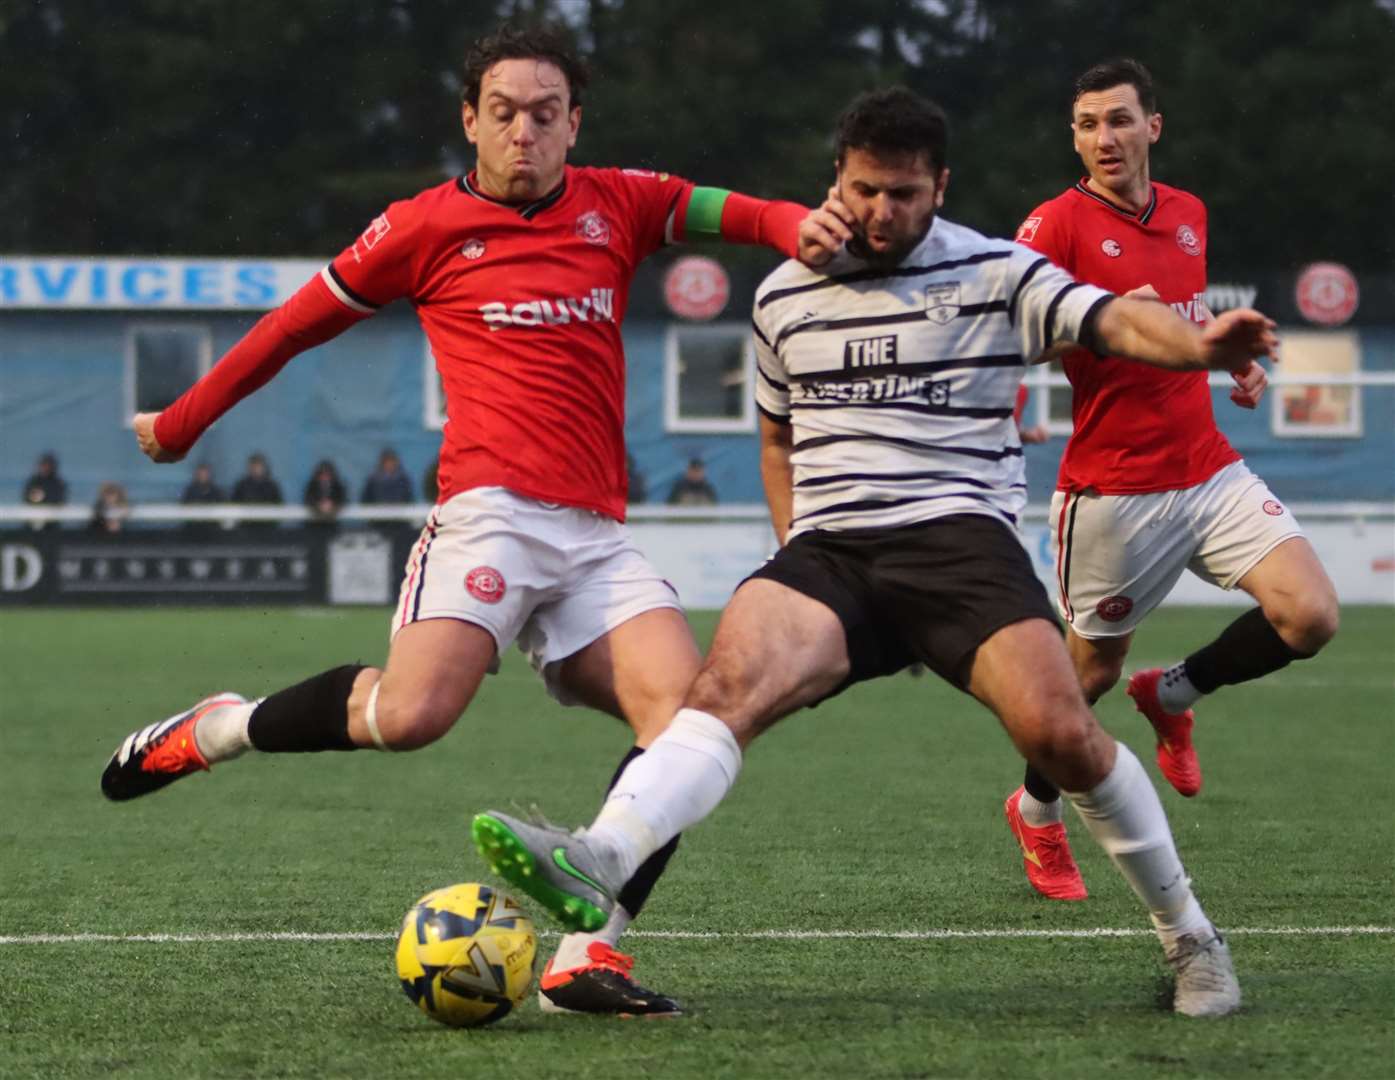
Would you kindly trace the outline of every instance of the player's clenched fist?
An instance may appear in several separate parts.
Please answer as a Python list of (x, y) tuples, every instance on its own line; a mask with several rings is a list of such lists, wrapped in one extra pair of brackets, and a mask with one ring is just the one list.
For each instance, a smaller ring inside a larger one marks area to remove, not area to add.
[(1204, 327), (1201, 341), (1203, 357), (1208, 368), (1247, 372), (1251, 361), (1265, 356), (1277, 361), (1279, 342), (1273, 321), (1256, 310), (1243, 308), (1226, 311)]
[(173, 463), (182, 459), (185, 454), (172, 452), (162, 447), (155, 435), (154, 424), (160, 413), (137, 413), (133, 420), (133, 426), (140, 450), (152, 460), (158, 463)]
[(829, 195), (820, 207), (812, 211), (800, 224), (798, 232), (798, 246), (799, 260), (811, 268), (825, 265), (854, 234), (851, 227), (854, 220), (850, 210), (836, 197), (835, 189), (830, 189)]

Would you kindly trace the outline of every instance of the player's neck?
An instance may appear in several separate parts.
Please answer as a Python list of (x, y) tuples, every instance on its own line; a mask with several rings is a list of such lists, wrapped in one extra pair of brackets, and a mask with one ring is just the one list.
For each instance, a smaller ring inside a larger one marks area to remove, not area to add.
[(474, 190), (488, 199), (511, 206), (523, 206), (544, 199), (555, 191), (565, 180), (565, 168), (545, 182), (524, 185), (512, 184), (477, 167), (470, 176)]
[(1111, 189), (1098, 182), (1092, 177), (1087, 177), (1086, 184), (1092, 192), (1131, 214), (1139, 215), (1148, 205), (1152, 196), (1151, 180), (1146, 167), (1134, 181), (1125, 188), (1120, 190)]

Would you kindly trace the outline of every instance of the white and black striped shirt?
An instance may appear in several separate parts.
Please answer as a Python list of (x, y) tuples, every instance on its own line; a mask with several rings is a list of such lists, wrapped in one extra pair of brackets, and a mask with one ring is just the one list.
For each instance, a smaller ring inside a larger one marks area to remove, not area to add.
[(755, 295), (754, 328), (758, 364), (757, 405), (768, 418), (793, 424), (794, 521), (789, 536), (808, 530), (899, 526), (957, 513), (986, 514), (1015, 525), (1027, 498), (1022, 451), (1013, 415), (1016, 395), (1026, 365), (1057, 341), (1090, 341), (1095, 314), (1113, 295), (1076, 280), (1032, 250), (938, 218), (920, 244), (894, 269), (874, 268), (844, 251), (818, 272), (787, 261), (764, 280)]

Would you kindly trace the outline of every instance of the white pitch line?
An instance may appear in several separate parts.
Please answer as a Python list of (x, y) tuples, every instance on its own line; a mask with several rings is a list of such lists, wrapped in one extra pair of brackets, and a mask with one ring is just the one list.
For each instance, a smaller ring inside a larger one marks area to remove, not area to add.
[[(898, 940), (944, 940), (1072, 938), (1077, 939), (1150, 937), (1153, 930), (1138, 928), (1044, 929), (1028, 928), (970, 930), (769, 930), (738, 932), (706, 931), (632, 931), (627, 937), (669, 940)], [(369, 941), (394, 941), (396, 934), (376, 931), (354, 931), (346, 932), (280, 932), (103, 934), (97, 933), (0, 935), (0, 945), (31, 945), (103, 943), (140, 943), (173, 944)], [(1354, 926), (1225, 928), (1226, 936), (1395, 936), (1395, 926)], [(542, 931), (542, 937), (558, 937), (559, 931)]]

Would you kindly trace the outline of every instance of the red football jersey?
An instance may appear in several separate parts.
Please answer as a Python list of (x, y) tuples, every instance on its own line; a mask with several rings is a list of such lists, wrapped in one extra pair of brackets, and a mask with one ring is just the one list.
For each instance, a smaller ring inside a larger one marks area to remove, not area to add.
[(623, 520), (627, 486), (623, 438), (625, 370), (620, 327), (637, 264), (664, 244), (668, 217), (692, 185), (674, 176), (643, 171), (567, 167), (562, 187), (528, 206), (504, 204), (479, 193), (467, 176), (394, 204), (325, 269), (325, 280), (342, 304), (366, 314), (396, 298), (407, 297), (415, 306), (442, 378), (447, 410), (438, 477), (441, 501), (472, 487), (498, 485), (540, 500), (587, 508)]
[[(1078, 350), (1065, 357), (1064, 368), (1073, 388), (1073, 431), (1061, 463), (1057, 488), (1070, 492), (1092, 487), (1103, 494), (1140, 493), (1193, 487), (1240, 457), (1216, 427), (1206, 371), (1180, 372)], [(1120, 294), (1148, 284), (1181, 315), (1202, 324), (1211, 318), (1205, 306), (1207, 214), (1203, 202), (1185, 191), (1154, 182), (1151, 201), (1140, 214), (1123, 210), (1096, 193), (1084, 181), (1040, 206), (1020, 226), (1016, 239), (1043, 254), (1077, 278)]]

